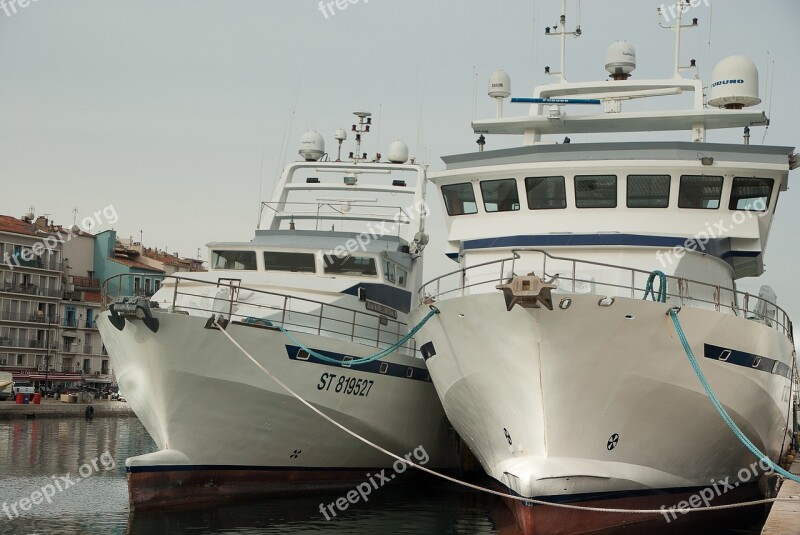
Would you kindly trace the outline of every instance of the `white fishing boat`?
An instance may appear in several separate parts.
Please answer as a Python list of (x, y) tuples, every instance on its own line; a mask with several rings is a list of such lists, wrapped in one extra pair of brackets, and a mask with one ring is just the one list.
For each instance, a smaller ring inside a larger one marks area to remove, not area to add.
[(361, 153), (361, 137), (370, 129), (371, 114), (359, 111), (354, 131), (357, 150), (340, 162), (344, 130), (337, 131), (340, 157), (333, 161), (325, 154), (323, 137), (313, 132), (303, 135), (300, 161), (286, 166), (271, 201), (263, 204), (263, 218), (252, 242), (209, 244), (209, 272), (180, 274), (168, 278), (154, 296), (121, 298), (129, 286), (118, 277), (104, 284), (106, 303), (112, 303), (97, 322), (119, 383), (128, 402), (158, 446), (158, 452), (127, 459), (130, 501), (134, 510), (195, 504), (235, 497), (347, 487), (392, 466), (395, 461), (323, 420), (250, 362), (217, 327), (219, 323), (254, 358), (294, 392), (337, 421), (375, 443), (401, 455), (416, 451), (418, 463), (424, 451), (431, 467), (452, 468), (456, 463), (454, 438), (426, 368), (409, 333), (407, 318), (421, 281), (425, 212), (425, 166), (408, 161), (408, 149), (401, 141), (391, 144), (388, 161)]
[[(548, 33), (562, 39), (562, 64), (555, 83), (536, 87), (532, 97), (511, 100), (532, 105), (527, 116), (503, 116), (503, 101), (510, 96), (510, 77), (500, 70), (491, 77), (489, 95), (499, 101), (497, 118), (473, 121), (479, 152), (443, 157), (447, 170), (429, 175), (442, 197), (448, 233), (448, 253), (460, 269), (423, 285), (412, 325), (435, 307), (439, 312), (416, 336), (447, 416), (499, 488), (520, 497), (585, 506), (663, 511), (665, 515), (566, 510), (522, 501), (508, 500), (524, 533), (582, 533), (614, 528), (623, 524), (684, 516), (668, 509), (706, 489), (713, 488), (712, 506), (756, 493), (759, 475), (744, 475), (758, 461), (717, 413), (692, 366), (672, 318), (676, 315), (691, 349), (718, 400), (744, 434), (775, 463), (791, 444), (791, 392), (795, 354), (791, 322), (767, 286), (756, 296), (737, 289), (737, 280), (763, 274), (765, 248), (779, 198), (799, 160), (792, 147), (749, 144), (750, 128), (769, 124), (765, 112), (758, 109), (758, 73), (752, 61), (736, 55), (719, 62), (709, 83), (708, 99), (701, 79), (682, 76), (697, 69), (680, 61), (681, 28), (698, 24), (680, 21), (685, 5), (677, 4), (675, 68), (665, 80), (630, 79), (637, 62), (632, 44), (612, 44), (606, 60), (611, 80), (571, 83), (566, 80), (564, 39), (582, 32), (567, 28), (565, 13)], [(683, 99), (694, 94), (690, 108), (624, 111), (630, 99)], [(500, 134), (524, 136), (521, 147), (484, 152), (485, 138)], [(742, 144), (708, 143), (708, 130), (743, 128)], [(649, 132), (686, 131), (687, 141), (648, 141)], [(641, 141), (596, 141), (601, 136), (631, 133), (641, 136)], [(592, 142), (577, 143), (563, 136), (591, 133)]]

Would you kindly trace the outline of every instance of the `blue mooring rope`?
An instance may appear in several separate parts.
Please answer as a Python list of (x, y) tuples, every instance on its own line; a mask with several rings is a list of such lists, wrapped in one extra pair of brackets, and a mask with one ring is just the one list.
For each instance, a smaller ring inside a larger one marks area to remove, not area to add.
[[(364, 364), (378, 360), (397, 350), (417, 333), (427, 322), (430, 318), (439, 313), (438, 309), (431, 307), (431, 311), (406, 335), (400, 339), (393, 345), (373, 355), (345, 362), (349, 366)], [(300, 342), (287, 330), (281, 325), (276, 325), (271, 321), (259, 318), (249, 317), (244, 320), (244, 323), (253, 324), (260, 324), (278, 329), (300, 348), (316, 358), (331, 364), (344, 365), (344, 361), (336, 360), (321, 354), (307, 347)]]
[[(644, 300), (648, 300), (651, 296), (654, 302), (667, 303), (667, 281), (666, 276), (663, 272), (656, 270), (649, 275), (645, 291)], [(657, 296), (654, 290), (654, 281), (657, 276), (659, 279), (659, 290)]]
[(716, 409), (730, 429), (731, 429), (739, 440), (759, 459), (766, 462), (774, 471), (786, 478), (796, 482), (800, 483), (800, 477), (785, 470), (774, 463), (753, 444), (743, 433), (733, 421), (716, 397), (703, 373), (700, 368), (679, 321), (676, 309), (671, 309), (669, 313), (684, 349), (701, 383)]

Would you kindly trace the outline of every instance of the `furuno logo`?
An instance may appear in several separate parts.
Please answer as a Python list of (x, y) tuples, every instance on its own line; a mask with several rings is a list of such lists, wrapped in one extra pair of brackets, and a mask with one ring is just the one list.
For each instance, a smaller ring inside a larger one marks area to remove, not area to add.
[(723, 80), (712, 83), (712, 87), (716, 87), (721, 85), (738, 84), (743, 84), (746, 82), (742, 79), (737, 79), (739, 80)]

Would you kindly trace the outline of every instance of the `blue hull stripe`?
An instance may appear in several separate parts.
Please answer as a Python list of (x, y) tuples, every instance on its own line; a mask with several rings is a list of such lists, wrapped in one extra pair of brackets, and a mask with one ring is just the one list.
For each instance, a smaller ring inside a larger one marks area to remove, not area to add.
[[(380, 375), (426, 382), (431, 382), (430, 376), (427, 369), (423, 367), (410, 366), (382, 361), (379, 360), (361, 364), (349, 366), (345, 366), (329, 363), (310, 355), (308, 359), (300, 360), (297, 357), (301, 349), (299, 346), (286, 345), (286, 347), (289, 359), (301, 362), (307, 362), (332, 367), (342, 371), (344, 374), (348, 370), (364, 373)], [(324, 350), (315, 349), (313, 350), (329, 358), (342, 362), (347, 356), (354, 360), (362, 357), (351, 356)], [(385, 372), (381, 373), (381, 368), (385, 368)]]
[[(791, 370), (789, 366), (777, 360), (759, 356), (754, 354), (713, 345), (709, 344), (705, 344), (704, 351), (705, 358), (752, 369), (784, 377), (790, 380), (791, 376)], [(723, 361), (720, 357), (725, 358), (727, 354), (727, 358)]]
[[(693, 240), (685, 238), (628, 234), (555, 234), (553, 235), (523, 235), (467, 240), (463, 242), (463, 250), (518, 247), (558, 247), (581, 246), (620, 246), (653, 247), (664, 249), (669, 249), (677, 247), (685, 247), (687, 243), (693, 244)], [(731, 250), (730, 238), (712, 239), (705, 246), (704, 252), (725, 260), (735, 257), (740, 258), (756, 258), (761, 255), (761, 251), (737, 251)]]
[(366, 291), (367, 295), (367, 299), (395, 309), (405, 313), (409, 313), (411, 308), (411, 292), (385, 284), (365, 283), (360, 283), (340, 292), (349, 295), (358, 296), (358, 288), (363, 287)]
[(154, 465), (150, 466), (142, 466), (126, 467), (126, 473), (152, 473), (175, 472), (204, 471), (278, 471), (303, 472), (351, 472), (376, 471), (375, 467), (360, 468), (340, 467), (309, 467), (287, 466), (260, 466), (226, 465)]

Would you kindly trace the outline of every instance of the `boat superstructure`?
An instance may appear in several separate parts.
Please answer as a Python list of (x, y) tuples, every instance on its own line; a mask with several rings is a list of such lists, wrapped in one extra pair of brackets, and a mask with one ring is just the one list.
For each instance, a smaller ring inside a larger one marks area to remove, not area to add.
[[(563, 63), (558, 82), (536, 88), (533, 97), (511, 100), (532, 105), (528, 116), (503, 117), (501, 102), (511, 95), (509, 76), (500, 70), (492, 76), (488, 94), (499, 101), (497, 118), (472, 122), (480, 151), (442, 158), (448, 168), (429, 177), (440, 191), (448, 232), (448, 254), (460, 268), (423, 285), (412, 323), (434, 306), (440, 313), (423, 327), (417, 338), (445, 410), (453, 426), (500, 488), (519, 496), (558, 502), (633, 509), (666, 509), (717, 481), (737, 481), (737, 493), (754, 490), (755, 476), (740, 481), (739, 472), (758, 462), (720, 417), (706, 395), (673, 326), (669, 311), (676, 311), (692, 349), (719, 400), (749, 439), (776, 463), (790, 443), (792, 382), (795, 354), (791, 322), (767, 286), (757, 296), (737, 289), (737, 279), (762, 275), (764, 252), (778, 200), (799, 160), (792, 147), (749, 145), (750, 127), (769, 124), (764, 111), (750, 109), (759, 102), (757, 72), (751, 61), (738, 56), (724, 59), (715, 70), (708, 94), (702, 81), (682, 77), (679, 17), (676, 23), (676, 61), (673, 76), (664, 80), (634, 81), (635, 52), (629, 43), (617, 43), (608, 50), (609, 81), (567, 83)], [(510, 503), (525, 533), (583, 533), (662, 516), (567, 511), (516, 501)], [(628, 100), (682, 97), (694, 92), (690, 109), (623, 111)], [(523, 135), (521, 147), (484, 152), (486, 135)], [(708, 143), (708, 131), (719, 128), (743, 128), (742, 144)], [(646, 141), (645, 132), (687, 131), (688, 141)], [(642, 141), (608, 141), (608, 134), (641, 134)], [(580, 34), (566, 29), (564, 14), (552, 35)], [(565, 136), (589, 133), (594, 141), (579, 143)], [(715, 504), (734, 497), (715, 494)]]
[[(356, 151), (345, 161), (328, 158), (321, 135), (311, 132), (303, 136), (300, 153), (304, 160), (287, 165), (269, 202), (263, 203), (261, 222), (253, 240), (244, 243), (210, 242), (207, 273), (179, 273), (167, 278), (153, 297), (124, 297), (127, 286), (120, 277), (106, 280), (104, 290), (109, 309), (97, 321), (123, 393), (159, 448), (158, 452), (128, 459), (130, 502), (137, 509), (202, 503), (231, 497), (343, 487), (363, 480), (368, 472), (392, 466), (393, 460), (321, 419), (255, 366), (217, 329), (219, 324), (260, 364), (304, 399), (360, 435), (394, 452), (425, 451), (433, 467), (454, 467), (454, 440), (424, 363), (417, 353), (414, 339), (405, 339), (409, 329), (407, 313), (415, 306), (422, 270), (421, 252), (425, 245), (425, 166), (408, 162), (408, 151), (403, 143), (392, 144), (388, 161)], [(360, 112), (354, 129), (358, 146), (371, 121), (369, 113)], [(357, 361), (383, 351), (389, 355), (369, 362)], [(346, 134), (339, 130), (340, 150)]]

